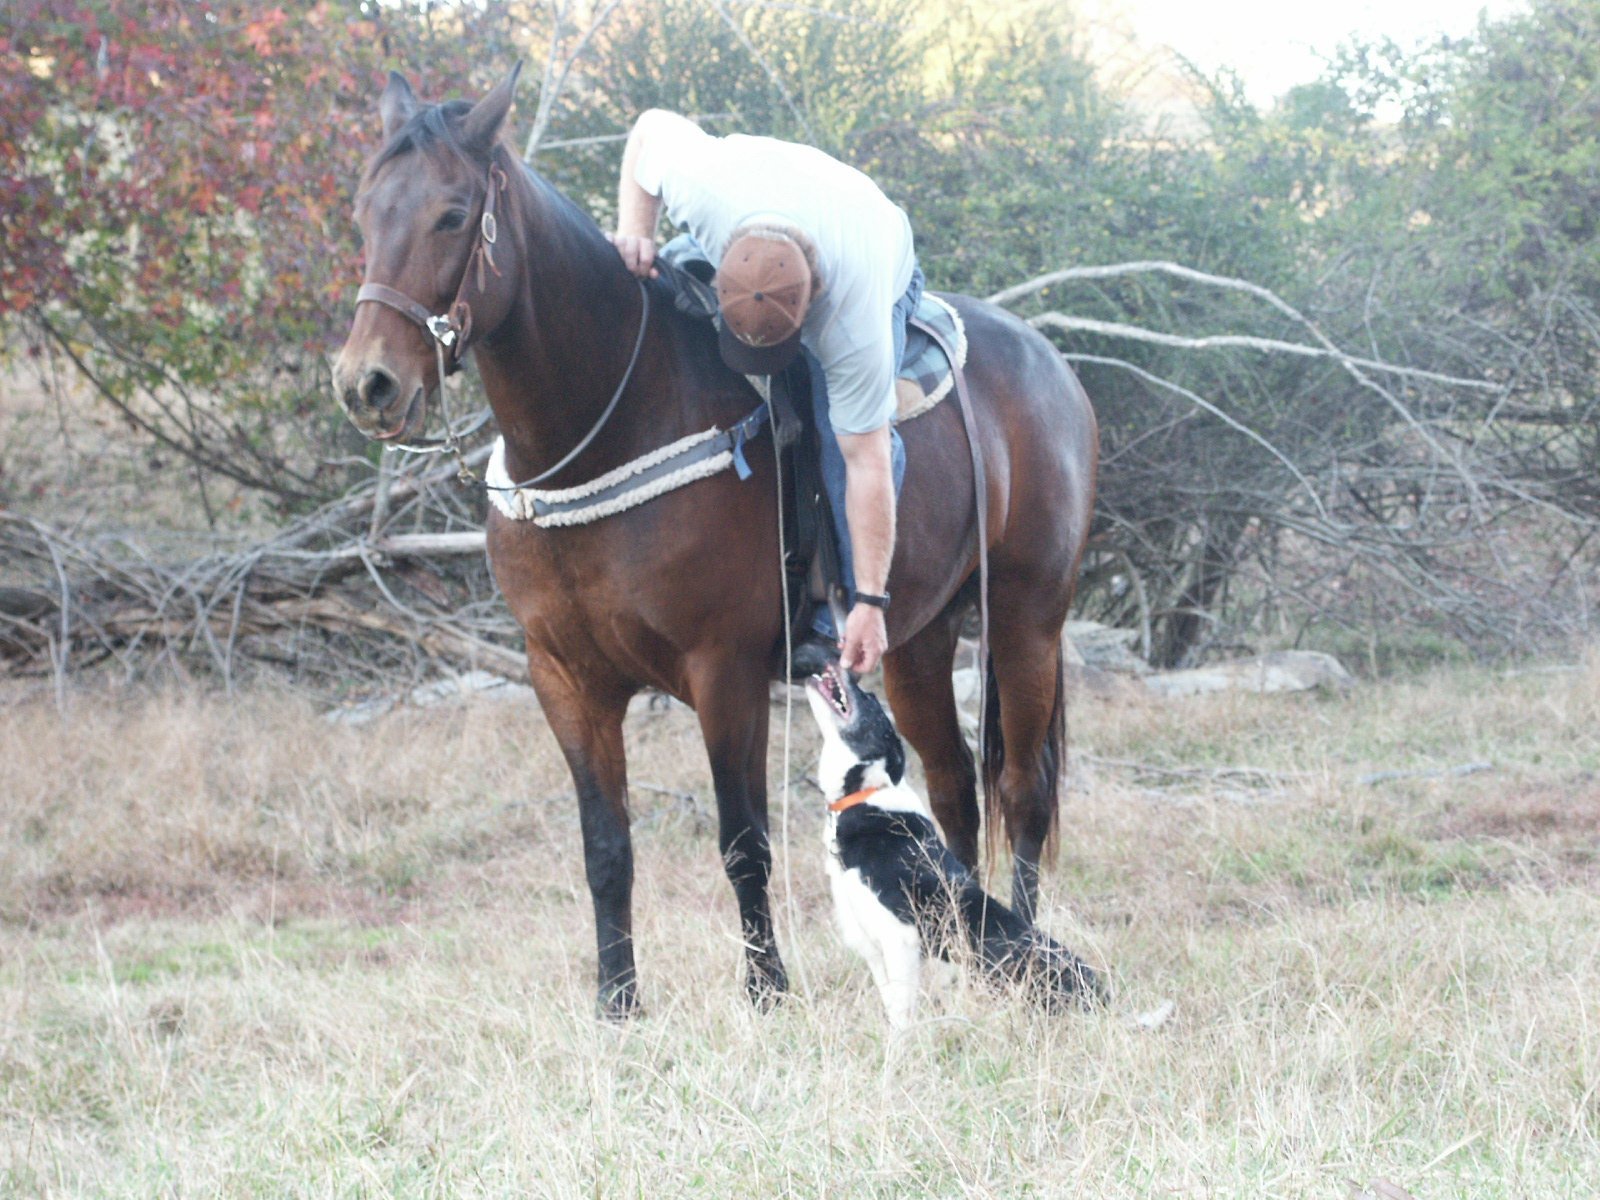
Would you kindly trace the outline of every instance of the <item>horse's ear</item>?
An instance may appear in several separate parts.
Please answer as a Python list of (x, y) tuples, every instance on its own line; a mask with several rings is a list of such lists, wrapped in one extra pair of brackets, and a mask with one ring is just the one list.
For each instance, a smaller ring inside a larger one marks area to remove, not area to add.
[(379, 109), (383, 124), (383, 133), (386, 141), (392, 140), (399, 131), (417, 110), (418, 102), (412, 88), (404, 77), (397, 71), (391, 71), (385, 88), (380, 98)]
[(460, 135), (463, 145), (471, 151), (487, 155), (492, 148), (511, 105), (522, 64), (520, 59), (505, 77), (471, 109), (463, 121)]

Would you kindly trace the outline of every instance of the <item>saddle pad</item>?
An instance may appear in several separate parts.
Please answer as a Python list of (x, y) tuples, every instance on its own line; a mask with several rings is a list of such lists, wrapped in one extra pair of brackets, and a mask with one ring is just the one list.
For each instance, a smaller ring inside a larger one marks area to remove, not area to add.
[[(914, 324), (908, 324), (905, 349), (896, 382), (897, 410), (894, 420), (896, 424), (911, 420), (931, 410), (952, 390), (954, 381), (952, 367), (944, 352), (936, 342)], [(961, 317), (947, 301), (925, 291), (914, 315), (914, 320), (935, 327), (950, 344), (957, 358), (956, 366), (964, 367), (967, 355), (967, 337)]]

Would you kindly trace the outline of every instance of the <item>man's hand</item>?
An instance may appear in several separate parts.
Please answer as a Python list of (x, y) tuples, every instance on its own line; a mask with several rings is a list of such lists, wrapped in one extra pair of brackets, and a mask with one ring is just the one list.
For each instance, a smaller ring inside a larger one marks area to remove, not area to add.
[(841, 666), (862, 675), (876, 667), (887, 649), (887, 638), (884, 614), (880, 608), (857, 602), (848, 615), (841, 647)]
[(659, 274), (655, 266), (656, 246), (653, 238), (619, 233), (606, 234), (607, 238), (616, 249), (628, 270), (638, 278), (654, 278)]

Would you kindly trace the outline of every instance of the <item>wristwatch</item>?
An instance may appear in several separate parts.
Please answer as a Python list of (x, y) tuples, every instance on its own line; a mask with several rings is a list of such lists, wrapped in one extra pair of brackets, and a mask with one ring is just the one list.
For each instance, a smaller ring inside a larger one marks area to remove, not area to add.
[(885, 611), (889, 607), (890, 593), (877, 594), (869, 593), (857, 590), (854, 595), (855, 602), (875, 607)]

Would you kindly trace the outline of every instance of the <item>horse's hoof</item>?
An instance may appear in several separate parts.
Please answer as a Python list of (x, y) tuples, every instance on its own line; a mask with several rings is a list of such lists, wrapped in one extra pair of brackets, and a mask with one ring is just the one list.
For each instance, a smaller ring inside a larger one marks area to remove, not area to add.
[(786, 972), (780, 960), (775, 955), (759, 963), (751, 963), (747, 972), (746, 989), (751, 1003), (759, 1012), (770, 1012), (781, 1002), (788, 990), (788, 982)]
[(618, 1023), (642, 1016), (642, 1008), (639, 1002), (636, 983), (629, 981), (628, 983), (601, 988), (597, 1000), (597, 1014), (601, 1020)]

